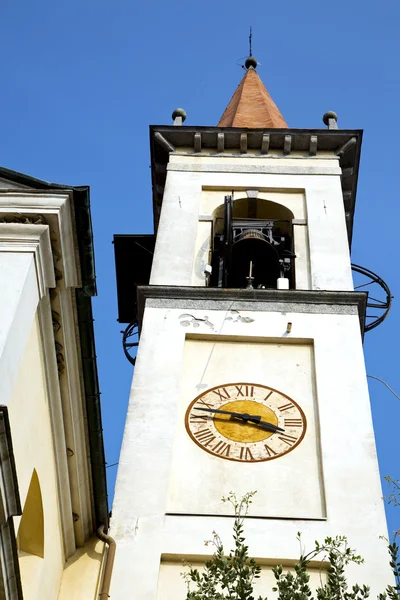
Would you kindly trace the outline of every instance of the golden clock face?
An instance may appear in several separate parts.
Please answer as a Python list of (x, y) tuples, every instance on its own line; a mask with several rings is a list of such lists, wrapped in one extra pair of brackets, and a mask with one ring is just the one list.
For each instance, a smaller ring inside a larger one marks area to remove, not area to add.
[(242, 462), (257, 462), (275, 459), (286, 454), (296, 448), (304, 437), (306, 430), (306, 418), (304, 412), (296, 402), (284, 394), (272, 388), (263, 385), (250, 383), (231, 383), (209, 389), (194, 399), (186, 410), (185, 423), (187, 431), (193, 441), (204, 450), (220, 458)]

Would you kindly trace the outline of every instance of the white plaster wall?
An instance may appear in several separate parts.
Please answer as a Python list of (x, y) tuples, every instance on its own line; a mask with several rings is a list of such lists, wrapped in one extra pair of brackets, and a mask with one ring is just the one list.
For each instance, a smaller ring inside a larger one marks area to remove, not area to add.
[[(315, 539), (321, 540), (328, 535), (347, 534), (351, 543), (366, 560), (365, 566), (350, 568), (350, 581), (361, 580), (370, 584), (373, 596), (391, 581), (385, 546), (378, 536), (386, 534), (386, 528), (358, 318), (356, 314), (333, 314), (331, 308), (318, 308), (319, 313), (249, 311), (239, 313), (255, 320), (251, 323), (225, 319), (230, 311), (206, 308), (191, 301), (190, 309), (168, 307), (168, 300), (157, 307), (149, 300), (145, 313), (119, 466), (111, 531), (118, 544), (111, 597), (123, 600), (126, 588), (132, 589), (132, 600), (155, 600), (157, 593), (160, 560), (161, 554), (198, 555), (205, 553), (203, 543), (213, 529), (225, 536), (230, 537), (232, 520), (226, 517), (212, 516), (166, 515), (173, 469), (181, 468), (174, 460), (174, 442), (179, 436), (183, 426), (179, 411), (186, 328), (180, 325), (179, 315), (189, 312), (202, 320), (207, 315), (213, 329), (203, 323), (191, 333), (222, 336), (231, 341), (251, 339), (257, 342), (295, 341), (300, 344), (312, 339), (315, 353), (315, 390), (320, 431), (321, 455), (320, 479), (325, 489), (326, 519), (258, 519), (250, 518), (245, 522), (251, 555), (269, 559), (295, 559), (298, 555), (297, 531), (302, 531), (306, 547), (312, 547)], [(192, 496), (209, 507), (200, 478), (192, 483)], [(263, 495), (268, 493), (268, 461), (265, 465), (265, 477), (260, 477), (258, 488)], [(229, 491), (230, 480), (216, 483), (215, 497)], [(293, 488), (283, 469), (280, 482), (289, 495)], [(258, 383), (269, 385), (264, 372), (259, 371)], [(288, 378), (282, 375), (282, 382), (276, 381), (276, 388), (283, 389)], [(226, 381), (225, 369), (230, 367), (221, 365), (220, 382)], [(292, 334), (286, 335), (287, 321), (292, 322)], [(307, 460), (298, 467), (307, 475)], [(232, 303), (228, 310), (234, 310), (239, 304)], [(287, 456), (295, 460), (295, 450)]]
[(93, 536), (86, 541), (85, 546), (78, 549), (75, 555), (69, 559), (65, 566), (62, 578), (58, 600), (98, 600), (101, 569), (101, 565), (104, 557), (104, 551), (105, 545), (97, 537)]
[(196, 286), (206, 286), (206, 280), (205, 267), (211, 263), (210, 251), (212, 242), (211, 238), (212, 234), (212, 221), (206, 221), (198, 223), (194, 254), (193, 271), (191, 285)]
[[(42, 344), (38, 315), (33, 320), (29, 337), (20, 366), (9, 409), (13, 446), (22, 508), (24, 505), (33, 470), (36, 469), (41, 487), (44, 517), (44, 529), (45, 546), (43, 559), (35, 559), (35, 574), (37, 578), (37, 585), (33, 586), (29, 576), (24, 578), (25, 561), (29, 562), (29, 556), (21, 557), (21, 567), (24, 592), (24, 597), (34, 600), (41, 598), (57, 598), (64, 564), (64, 552), (59, 509), (59, 499), (52, 432)], [(20, 519), (16, 517), (15, 522), (17, 534)]]
[[(160, 565), (159, 580), (157, 595), (157, 600), (182, 600), (186, 599), (187, 587), (181, 573), (187, 572), (188, 568), (184, 567), (181, 562), (176, 562), (169, 560), (163, 560)], [(264, 596), (267, 594), (270, 598), (272, 588), (277, 584), (272, 570), (272, 566), (261, 566), (260, 578), (254, 581), (254, 591), (256, 599), (260, 595)], [(326, 569), (311, 568), (309, 571), (311, 588), (316, 589), (322, 582), (326, 580)], [(190, 562), (192, 566), (201, 572), (203, 572), (204, 563), (198, 562)], [(293, 572), (294, 568), (286, 567), (283, 572)], [(230, 539), (227, 544), (227, 548), (231, 548), (232, 542)], [(196, 589), (192, 583), (192, 590)]]
[[(306, 219), (305, 197), (303, 191), (293, 190), (281, 190), (277, 191), (260, 189), (258, 194), (257, 199), (271, 201), (286, 207), (293, 213), (295, 219)], [(223, 204), (225, 195), (231, 193), (233, 189), (220, 187), (213, 189), (203, 186), (200, 209), (200, 213), (206, 215), (212, 215), (217, 208)], [(235, 200), (246, 198), (246, 189), (250, 189), (254, 189), (253, 184), (250, 188), (250, 180), (248, 180), (249, 186), (245, 189), (239, 188), (235, 188)]]
[[(22, 504), (24, 502), (33, 468), (37, 469), (44, 496), (46, 527), (46, 559), (29, 556), (22, 557), (26, 574), (31, 568), (35, 575), (36, 584), (32, 579), (25, 597), (35, 599), (35, 584), (42, 598), (56, 598), (64, 560), (74, 555), (77, 545), (83, 544), (93, 530), (92, 493), (88, 467), (87, 447), (82, 390), (81, 371), (74, 293), (72, 289), (81, 285), (72, 202), (69, 192), (34, 194), (22, 193), (20, 187), (1, 179), (0, 188), (16, 189), (0, 195), (0, 215), (11, 221), (22, 214), (28, 214), (35, 223), (38, 216), (44, 215), (47, 225), (26, 223), (0, 223), (0, 402), (9, 406), (12, 432)], [(56, 338), (61, 347), (66, 369), (60, 378), (58, 373), (53, 318), (57, 324)], [(55, 297), (50, 298), (49, 289), (56, 287), (54, 263), (62, 274)], [(49, 571), (44, 582), (42, 570), (36, 566), (46, 562)], [(73, 449), (74, 455), (67, 458), (66, 446)], [(15, 521), (18, 530), (19, 521), (18, 517)], [(80, 517), (74, 521), (74, 513)]]
[(0, 382), (0, 402), (5, 405), (9, 403), (20, 363), (25, 348), (27, 333), (31, 327), (39, 297), (37, 286), (37, 279), (33, 253), (24, 252), (0, 252)]
[[(311, 289), (332, 290), (352, 290), (353, 286), (342, 194), (340, 180), (341, 171), (337, 157), (313, 158), (299, 160), (287, 158), (249, 157), (196, 157), (171, 154), (158, 232), (150, 284), (192, 285), (199, 224), (198, 215), (210, 214), (215, 202), (215, 191), (220, 190), (220, 205), (223, 201), (224, 191), (238, 190), (244, 194), (245, 189), (258, 189), (262, 198), (274, 200), (279, 197), (294, 213), (296, 218), (307, 218), (308, 237), (307, 244), (302, 246), (301, 256), (309, 248), (311, 281), (309, 275), (305, 276), (305, 268), (301, 267), (301, 285), (311, 285)], [(305, 202), (300, 200), (305, 195)]]
[(190, 285), (194, 258), (200, 200), (201, 196), (201, 181), (199, 175), (191, 173), (174, 173), (170, 172), (167, 176), (154, 256), (150, 280), (150, 284)]
[[(258, 490), (252, 505), (253, 516), (291, 518), (325, 518), (323, 483), (320, 473), (319, 428), (316, 419), (316, 401), (313, 383), (315, 375), (312, 344), (289, 344), (261, 342), (252, 344), (250, 339), (230, 341), (223, 339), (186, 339), (184, 350), (176, 431), (171, 469), (169, 494), (165, 511), (170, 514), (226, 514), (229, 507), (221, 501), (221, 495), (227, 495), (231, 489), (240, 497), (249, 491)], [(305, 413), (307, 421), (306, 436), (299, 446), (286, 455), (272, 461), (249, 464), (220, 459), (205, 452), (189, 438), (184, 425), (185, 413), (189, 403), (200, 393), (215, 386), (228, 384), (234, 382), (244, 382), (259, 383), (274, 388), (298, 402)], [(282, 481), (290, 483), (290, 494), (286, 485), (282, 486)], [(256, 327), (260, 326), (259, 318)]]
[(308, 229), (306, 224), (301, 225), (293, 225), (294, 248), (294, 252), (296, 256), (295, 263), (295, 289), (304, 290), (308, 290), (312, 289), (311, 283), (310, 260), (310, 255)]
[(267, 155), (263, 155), (256, 151), (252, 155), (251, 151), (245, 154), (235, 153), (231, 151), (226, 151), (222, 154), (214, 155), (210, 157), (209, 151), (205, 150), (199, 154), (193, 155), (193, 148), (177, 148), (175, 153), (170, 154), (170, 161), (180, 162), (182, 159), (188, 163), (196, 163), (206, 168), (210, 163), (217, 165), (222, 168), (227, 168), (227, 165), (235, 165), (242, 169), (244, 159), (249, 164), (258, 168), (268, 167), (271, 168), (279, 168), (280, 160), (283, 159), (286, 165), (292, 167), (316, 167), (325, 168), (329, 165), (325, 161), (338, 160), (338, 157), (332, 152), (318, 152), (317, 156), (311, 157), (308, 152), (293, 152), (289, 155), (284, 155), (282, 151), (276, 151), (275, 149)]

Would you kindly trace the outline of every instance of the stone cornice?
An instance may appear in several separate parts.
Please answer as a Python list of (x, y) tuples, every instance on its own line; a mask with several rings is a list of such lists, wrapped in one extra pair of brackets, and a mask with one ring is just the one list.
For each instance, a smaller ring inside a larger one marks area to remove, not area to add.
[[(14, 223), (19, 227), (25, 226), (24, 220), (31, 224), (36, 220), (49, 226), (55, 260), (60, 263), (57, 266), (62, 272), (66, 287), (80, 287), (79, 262), (78, 253), (73, 233), (73, 207), (69, 192), (52, 193), (44, 191), (40, 194), (36, 193), (32, 194), (30, 189), (25, 192), (18, 191), (0, 190), (0, 221), (8, 223)], [(37, 223), (32, 226), (37, 227)]]
[(54, 288), (56, 285), (51, 244), (50, 233), (48, 225), (36, 224), (4, 223), (0, 223), (0, 252), (14, 252), (33, 253), (34, 255), (38, 286), (40, 298), (43, 298), (47, 293), (48, 288)]
[(174, 162), (167, 165), (167, 171), (200, 172), (233, 173), (249, 173), (276, 174), (280, 175), (284, 174), (295, 175), (329, 175), (340, 176), (342, 172), (339, 166), (333, 167), (301, 165), (301, 162), (297, 165), (282, 166), (278, 165), (246, 164), (239, 165), (211, 163), (211, 161), (203, 164), (199, 163)]
[(299, 312), (306, 312), (328, 314), (359, 314), (361, 332), (363, 333), (364, 327), (367, 293), (363, 292), (343, 291), (297, 290), (255, 290), (180, 286), (138, 286), (138, 315), (141, 323), (145, 305), (147, 300), (157, 300), (159, 304), (166, 307), (181, 306), (188, 308), (204, 308), (218, 310), (229, 309), (235, 302), (235, 309), (240, 310)]

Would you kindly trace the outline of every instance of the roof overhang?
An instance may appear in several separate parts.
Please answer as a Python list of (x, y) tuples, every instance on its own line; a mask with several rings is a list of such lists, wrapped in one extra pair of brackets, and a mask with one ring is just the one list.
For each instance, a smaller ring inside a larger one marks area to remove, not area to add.
[(362, 137), (362, 130), (318, 129), (261, 129), (175, 126), (150, 126), (151, 165), (152, 169), (153, 203), (155, 229), (157, 229), (170, 153), (176, 153), (178, 148), (189, 149), (183, 153), (189, 155), (209, 154), (215, 156), (224, 152), (232, 152), (233, 155), (244, 156), (248, 153), (273, 156), (275, 152), (284, 157), (300, 152), (306, 158), (317, 156), (318, 152), (327, 152), (338, 156), (342, 174), (341, 181), (349, 244), (351, 244)]

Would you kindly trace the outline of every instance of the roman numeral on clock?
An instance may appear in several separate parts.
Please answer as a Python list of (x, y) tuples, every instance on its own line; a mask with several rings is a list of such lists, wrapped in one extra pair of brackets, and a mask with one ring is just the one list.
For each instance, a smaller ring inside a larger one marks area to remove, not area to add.
[(249, 396), (253, 397), (254, 391), (254, 386), (250, 386), (246, 385), (245, 386), (241, 385), (242, 386), (234, 385), (237, 390), (238, 394), (237, 393), (237, 398), (240, 396), (244, 397), (248, 397)]
[(278, 411), (279, 410), (282, 412), (288, 410), (289, 410), (294, 407), (294, 405), (290, 403), (283, 405), (278, 407)]
[(210, 416), (206, 415), (190, 414), (190, 415), (189, 419), (191, 423), (208, 423), (210, 420)]
[(278, 438), (290, 446), (292, 446), (297, 440), (297, 438), (286, 434), (281, 434), (283, 435), (279, 435)]
[(203, 446), (210, 446), (208, 445), (216, 439), (216, 438), (213, 434), (209, 429), (203, 429), (198, 431), (193, 434)]
[(204, 401), (204, 400), (200, 398), (200, 399), (197, 400), (198, 403), (203, 405), (209, 408), (213, 408), (213, 405)]
[(292, 419), (286, 418), (285, 417), (284, 422), (285, 427), (302, 427), (302, 419)]
[(240, 458), (241, 460), (250, 461), (254, 461), (254, 458), (249, 448), (245, 447), (241, 447), (240, 450)]
[(278, 455), (277, 454), (271, 447), (266, 444), (264, 444), (265, 449), (269, 457), (274, 456)]
[[(213, 390), (213, 393), (217, 394), (221, 400), (225, 400), (231, 397), (226, 389), (226, 388), (219, 388), (221, 389)], [(222, 391), (220, 390), (222, 389)]]
[(229, 457), (231, 446), (231, 445), (223, 441), (219, 441), (216, 446), (214, 446), (211, 450), (216, 453), (222, 456), (223, 455), (227, 457)]

